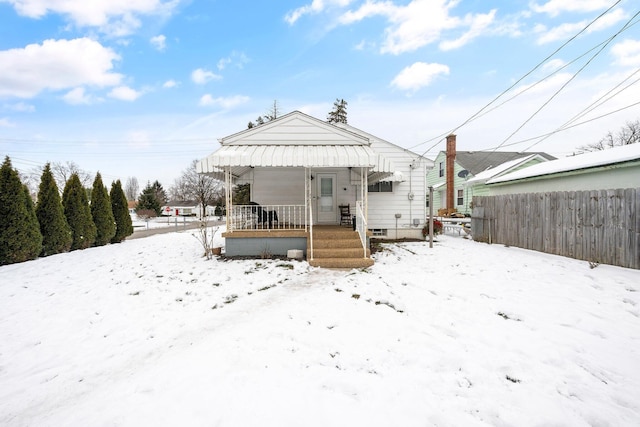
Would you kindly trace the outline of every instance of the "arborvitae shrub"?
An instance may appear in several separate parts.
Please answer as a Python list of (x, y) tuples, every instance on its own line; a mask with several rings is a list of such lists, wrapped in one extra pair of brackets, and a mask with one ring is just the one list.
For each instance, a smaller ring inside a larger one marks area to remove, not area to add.
[(72, 231), (73, 240), (72, 241), (71, 250), (84, 249), (93, 245), (96, 235), (96, 228), (91, 215), (91, 211), (88, 203), (86, 193), (77, 174), (73, 173), (67, 182), (64, 189), (62, 198), (65, 216)]
[(36, 206), (36, 214), (39, 224), (41, 233), (43, 237), (43, 247), (41, 255), (46, 256), (69, 251), (72, 241), (72, 233), (65, 217), (61, 199), (58, 188), (50, 168), (50, 164), (47, 163), (42, 174), (38, 194), (38, 200)]
[(96, 227), (96, 233), (95, 246), (100, 246), (105, 245), (110, 242), (116, 232), (116, 225), (112, 211), (110, 198), (106, 188), (104, 186), (100, 173), (98, 172), (94, 180), (91, 196), (91, 213), (93, 221)]
[(0, 168), (0, 265), (10, 264), (35, 259), (41, 251), (42, 245), (42, 240), (32, 201), (26, 188), (21, 182), (17, 172), (12, 166), (8, 155)]
[(111, 243), (118, 243), (124, 240), (125, 238), (133, 233), (133, 229), (131, 217), (128, 208), (128, 201), (122, 188), (121, 181), (118, 180), (112, 184), (110, 195), (112, 212), (116, 223), (116, 230), (115, 234), (111, 240)]

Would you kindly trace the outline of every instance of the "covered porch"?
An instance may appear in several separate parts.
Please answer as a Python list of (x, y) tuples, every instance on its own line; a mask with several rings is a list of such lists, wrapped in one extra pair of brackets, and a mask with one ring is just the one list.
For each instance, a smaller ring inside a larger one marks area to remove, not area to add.
[[(225, 183), (225, 199), (227, 212), (225, 237), (227, 255), (242, 256), (287, 255), (288, 250), (301, 249), (308, 261), (313, 262), (319, 254), (326, 255), (318, 245), (320, 227), (337, 227), (345, 232), (344, 239), (350, 239), (347, 234), (358, 237), (358, 259), (370, 259), (367, 234), (368, 212), (368, 186), (392, 175), (394, 171), (391, 162), (372, 150), (368, 137), (332, 125), (299, 112), (294, 112), (266, 124), (223, 138), (219, 149), (198, 163), (198, 171), (215, 177)], [(232, 190), (239, 185), (246, 185), (250, 202), (235, 204)], [(341, 206), (348, 206), (348, 222), (341, 213)], [(336, 256), (346, 255), (337, 251)], [(345, 246), (353, 245), (344, 241)]]

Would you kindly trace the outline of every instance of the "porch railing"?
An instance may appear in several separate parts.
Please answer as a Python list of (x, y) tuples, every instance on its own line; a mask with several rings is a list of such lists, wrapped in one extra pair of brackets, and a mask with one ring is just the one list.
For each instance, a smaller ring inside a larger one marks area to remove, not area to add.
[(367, 256), (367, 251), (366, 238), (367, 224), (362, 201), (356, 201), (356, 230), (360, 238), (364, 253), (364, 258), (368, 257)]
[(251, 230), (260, 231), (283, 230), (305, 230), (305, 205), (233, 205), (230, 220), (231, 231), (236, 230)]

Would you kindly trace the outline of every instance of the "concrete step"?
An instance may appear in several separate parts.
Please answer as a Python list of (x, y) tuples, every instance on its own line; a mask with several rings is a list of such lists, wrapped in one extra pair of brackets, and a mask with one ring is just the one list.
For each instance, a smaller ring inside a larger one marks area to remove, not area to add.
[(318, 239), (314, 238), (313, 242), (314, 248), (318, 249), (333, 248), (362, 248), (362, 244), (358, 238), (340, 239), (325, 239), (327, 238)]
[[(314, 258), (363, 258), (363, 250), (361, 246), (357, 248), (314, 248), (313, 252)], [(370, 250), (367, 250), (367, 256), (370, 256)], [(309, 251), (306, 253), (310, 253)]]
[(373, 259), (360, 257), (361, 258), (316, 258), (308, 262), (311, 266), (327, 268), (364, 268), (372, 266), (374, 263)]

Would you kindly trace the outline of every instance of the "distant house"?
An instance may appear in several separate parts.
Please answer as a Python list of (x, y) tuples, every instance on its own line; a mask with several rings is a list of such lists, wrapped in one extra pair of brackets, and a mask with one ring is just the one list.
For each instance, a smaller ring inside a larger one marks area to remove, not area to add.
[(133, 200), (134, 201), (128, 201), (128, 209), (130, 214), (135, 214), (135, 210), (137, 206), (137, 201)]
[(489, 195), (528, 193), (537, 193), (561, 191), (601, 190), (631, 188), (640, 188), (640, 143), (558, 159), (491, 178), (486, 182)]
[[(479, 151), (456, 151), (456, 135), (450, 135), (447, 139), (447, 151), (441, 151), (437, 156), (434, 162), (434, 168), (428, 172), (426, 179), (427, 186), (432, 186), (434, 190), (433, 211), (437, 213), (452, 209), (459, 213), (467, 215), (471, 214), (471, 202), (473, 196), (487, 195), (487, 188), (486, 183), (490, 179), (555, 159), (556, 158), (546, 153), (532, 152), (509, 152), (497, 151), (493, 152)], [(448, 204), (447, 197), (451, 199)], [(451, 184), (447, 185), (448, 179)]]
[[(300, 112), (294, 111), (262, 125), (222, 138), (220, 148), (197, 164), (198, 171), (225, 181), (227, 217), (225, 248), (227, 256), (285, 255), (291, 250), (301, 251), (313, 265), (335, 267), (358, 267), (371, 265), (368, 240), (372, 234), (382, 237), (421, 237), (421, 228), (425, 220), (425, 194), (424, 177), (433, 164), (431, 160), (349, 125), (328, 123)], [(251, 204), (235, 205), (231, 189), (239, 184), (248, 185)]]
[[(202, 211), (201, 206), (202, 206), (199, 202), (192, 200), (182, 201), (184, 200), (171, 200), (165, 205), (161, 207), (161, 216), (169, 216), (173, 217), (182, 216), (200, 216)], [(216, 207), (214, 206), (207, 205), (205, 211), (205, 216), (221, 215), (220, 210), (216, 211)]]

